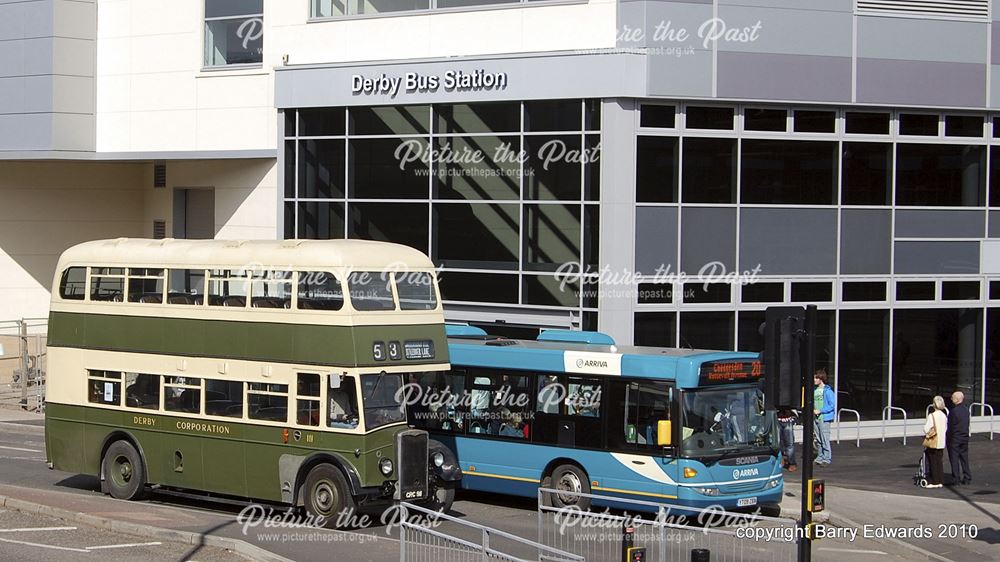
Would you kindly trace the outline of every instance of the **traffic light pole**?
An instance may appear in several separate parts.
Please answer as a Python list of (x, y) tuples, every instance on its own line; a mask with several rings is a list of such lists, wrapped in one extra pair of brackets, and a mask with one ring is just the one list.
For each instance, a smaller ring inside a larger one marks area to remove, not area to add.
[(803, 402), (803, 427), (801, 509), (799, 550), (798, 562), (811, 562), (811, 540), (808, 536), (809, 528), (812, 521), (812, 507), (809, 503), (808, 492), (813, 473), (813, 444), (815, 436), (814, 391), (814, 376), (816, 369), (816, 347), (817, 309), (816, 305), (808, 305), (806, 309), (805, 324), (805, 338), (803, 342), (805, 347), (805, 359), (802, 364), (804, 401)]

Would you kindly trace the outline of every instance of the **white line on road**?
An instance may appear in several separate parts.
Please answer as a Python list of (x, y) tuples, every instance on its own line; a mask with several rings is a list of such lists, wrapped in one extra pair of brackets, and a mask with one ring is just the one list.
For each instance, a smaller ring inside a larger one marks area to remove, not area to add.
[(0, 538), (0, 542), (24, 545), (65, 551), (85, 553), (89, 553), (90, 550), (73, 548), (34, 543), (9, 539)]
[(23, 448), (4, 446), (0, 446), (0, 449), (18, 451), (25, 452), (42, 453), (42, 450)]
[(65, 526), (63, 527), (51, 527), (29, 528), (0, 529), (0, 533), (14, 533), (27, 532), (50, 531), (64, 531), (77, 530), (77, 527)]
[(161, 542), (150, 542), (146, 543), (135, 543), (129, 544), (109, 545), (99, 546), (85, 547), (89, 550), (114, 549), (117, 548), (143, 547), (144, 546), (158, 546), (162, 544)]
[(882, 551), (876, 550), (862, 550), (843, 548), (831, 548), (821, 547), (817, 550), (821, 551), (834, 552), (847, 553), (862, 554), (866, 554), (887, 555), (887, 553)]

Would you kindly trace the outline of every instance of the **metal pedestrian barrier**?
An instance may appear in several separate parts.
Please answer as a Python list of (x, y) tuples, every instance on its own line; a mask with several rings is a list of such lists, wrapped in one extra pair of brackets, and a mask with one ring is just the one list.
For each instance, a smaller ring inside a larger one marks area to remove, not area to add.
[[(720, 509), (706, 509), (541, 488), (538, 499), (538, 542), (583, 557), (589, 562), (620, 562), (625, 546), (646, 548), (645, 560), (651, 562), (686, 561), (692, 559), (692, 550), (707, 551), (712, 562), (794, 562), (797, 558), (797, 529), (795, 520), (729, 512)], [(630, 512), (585, 510), (552, 507), (546, 499), (552, 495), (590, 498), (594, 502), (611, 502), (616, 507), (627, 506)]]
[(46, 347), (47, 319), (41, 318), (33, 318), (8, 321), (0, 321), (0, 405), (38, 411), (44, 410), (45, 382), (45, 374), (47, 366), (47, 351)]
[(970, 406), (970, 414), (972, 409), (979, 405), (981, 414), (981, 416), (986, 414), (985, 413), (987, 409), (989, 412), (989, 428), (990, 440), (994, 440), (994, 432), (993, 428), (994, 418), (994, 410), (992, 406), (988, 404), (980, 402), (973, 402)]
[(882, 411), (882, 421), (881, 425), (882, 435), (882, 442), (885, 443), (886, 424), (890, 421), (892, 421), (891, 416), (893, 411), (898, 411), (902, 413), (903, 419), (903, 445), (906, 446), (907, 434), (907, 413), (902, 407), (886, 406)]
[(837, 436), (837, 443), (840, 444), (841, 436), (840, 438), (841, 430), (841, 414), (846, 413), (853, 414), (856, 418), (856, 447), (860, 447), (861, 424), (860, 413), (856, 410), (845, 408), (840, 408), (836, 414)]
[[(408, 503), (400, 503), (399, 508), (400, 562), (549, 562), (585, 562), (582, 557), (511, 534)], [(451, 535), (439, 529), (449, 523)]]

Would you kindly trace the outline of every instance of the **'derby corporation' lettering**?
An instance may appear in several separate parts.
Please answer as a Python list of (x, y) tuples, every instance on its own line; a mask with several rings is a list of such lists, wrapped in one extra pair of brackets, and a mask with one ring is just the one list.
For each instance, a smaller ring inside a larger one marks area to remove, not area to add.
[(423, 74), (409, 72), (401, 76), (390, 76), (384, 73), (373, 77), (368, 77), (358, 74), (353, 74), (351, 89), (353, 95), (387, 95), (394, 98), (401, 92), (409, 94), (423, 92), (435, 92), (441, 89), (448, 92), (499, 90), (506, 89), (509, 80), (507, 72), (490, 73), (480, 68), (471, 72), (456, 70), (448, 70), (441, 75)]

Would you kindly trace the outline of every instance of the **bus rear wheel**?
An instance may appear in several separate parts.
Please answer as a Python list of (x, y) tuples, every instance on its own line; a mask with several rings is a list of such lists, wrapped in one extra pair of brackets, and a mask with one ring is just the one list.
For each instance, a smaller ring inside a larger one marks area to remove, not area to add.
[(355, 503), (345, 478), (339, 469), (329, 464), (320, 464), (312, 469), (308, 474), (304, 483), (303, 496), (306, 513), (313, 518), (316, 524), (329, 528), (347, 525), (354, 514)]
[(144, 466), (141, 456), (132, 444), (124, 440), (120, 440), (113, 443), (106, 451), (102, 463), (102, 470), (107, 488), (111, 496), (118, 499), (133, 500), (140, 499), (144, 491), (146, 475)]
[(560, 508), (574, 507), (583, 510), (588, 510), (591, 504), (591, 498), (578, 494), (591, 494), (590, 482), (587, 475), (581, 468), (571, 464), (558, 465), (553, 471), (549, 479), (549, 487), (558, 491), (550, 494), (550, 502), (553, 507)]

